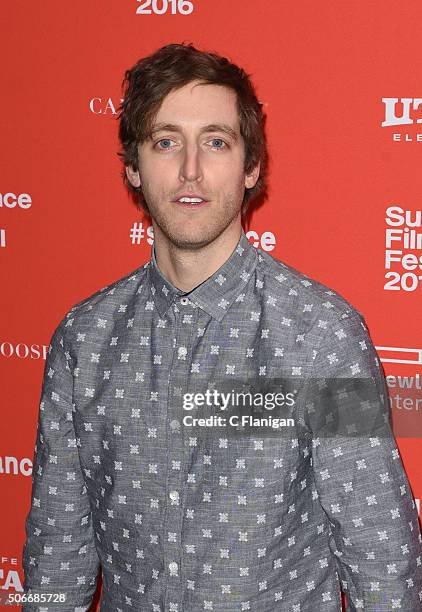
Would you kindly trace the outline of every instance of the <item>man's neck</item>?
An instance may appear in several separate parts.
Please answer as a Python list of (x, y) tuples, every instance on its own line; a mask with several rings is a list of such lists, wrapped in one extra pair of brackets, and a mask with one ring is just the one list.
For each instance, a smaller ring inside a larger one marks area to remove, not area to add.
[(166, 239), (154, 239), (154, 246), (156, 262), (161, 273), (176, 287), (185, 292), (191, 291), (215, 273), (228, 259), (238, 244), (242, 230), (240, 222), (236, 227), (232, 228), (230, 232), (224, 232), (208, 245), (196, 250), (190, 250), (182, 249)]

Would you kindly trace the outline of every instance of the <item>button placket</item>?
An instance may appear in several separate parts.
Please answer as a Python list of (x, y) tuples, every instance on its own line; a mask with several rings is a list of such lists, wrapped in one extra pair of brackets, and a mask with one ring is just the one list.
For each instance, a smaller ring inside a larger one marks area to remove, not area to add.
[[(194, 312), (190, 300), (186, 297), (182, 297), (173, 304), (175, 327), (172, 362), (170, 367), (167, 415), (168, 423), (168, 460), (166, 490), (167, 494), (167, 499), (165, 521), (165, 532), (178, 534), (177, 539), (173, 538), (163, 542), (165, 558), (165, 564), (168, 574), (165, 601), (165, 610), (170, 609), (170, 602), (174, 606), (178, 602), (181, 610), (183, 595), (183, 591), (181, 566), (183, 550), (182, 531), (184, 509), (183, 494), (186, 477), (184, 466), (184, 446), (183, 431), (181, 427), (183, 417), (182, 408), (181, 393), (186, 392), (186, 384), (190, 367), (193, 336), (192, 336)], [(191, 315), (187, 322), (186, 313)]]
[(177, 576), (178, 576), (178, 569), (179, 567), (177, 562), (170, 562), (168, 566), (170, 573), (170, 575)]
[(176, 490), (172, 490), (174, 491), (170, 491), (169, 496), (172, 504), (177, 505), (179, 504), (180, 497), (179, 496), (179, 492)]

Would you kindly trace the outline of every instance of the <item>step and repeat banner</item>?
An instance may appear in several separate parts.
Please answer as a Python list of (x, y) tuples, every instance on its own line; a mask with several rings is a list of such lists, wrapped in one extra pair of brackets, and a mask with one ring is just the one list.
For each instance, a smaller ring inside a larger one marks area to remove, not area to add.
[(0, 468), (0, 592), (22, 593), (23, 576), (21, 562), (25, 519), (30, 506), (32, 464), (43, 369), (52, 332), (70, 307), (149, 260), (153, 238), (151, 220), (135, 207), (122, 182), (117, 130), (124, 72), (140, 58), (169, 43), (192, 43), (197, 48), (225, 55), (250, 73), (265, 111), (270, 160), (269, 197), (246, 218), (245, 230), (252, 244), (339, 292), (363, 314), (387, 376), (396, 438), (417, 504), (422, 494), (421, 440), (422, 434), (422, 210), (422, 55), (419, 48), (422, 5), (418, 0), (328, 1), (301, 0), (62, 0), (10, 0), (2, 3), (1, 65), (0, 238), (1, 285), (0, 351), (1, 393)]

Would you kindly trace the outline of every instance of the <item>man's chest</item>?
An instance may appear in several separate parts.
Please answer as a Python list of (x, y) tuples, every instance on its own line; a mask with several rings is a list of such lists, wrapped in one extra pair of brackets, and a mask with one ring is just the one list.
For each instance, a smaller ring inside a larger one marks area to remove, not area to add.
[(252, 303), (246, 308), (233, 309), (220, 321), (215, 320), (199, 308), (187, 307), (160, 319), (156, 312), (132, 318), (123, 317), (106, 325), (89, 325), (77, 332), (74, 347), (74, 399), (76, 411), (80, 414), (90, 414), (97, 404), (105, 403), (118, 410), (123, 405), (130, 406), (139, 402), (154, 404), (168, 401), (169, 395), (204, 390), (204, 386), (225, 387), (232, 382), (238, 386), (245, 382), (263, 384), (274, 379), (294, 380), (299, 385), (306, 375), (312, 362), (312, 343), (309, 339), (310, 325), (306, 317), (290, 316), (264, 308), (261, 302)]
[(256, 478), (256, 489), (266, 487), (265, 478), (275, 481), (275, 470), (280, 469), (287, 452), (292, 474), (299, 452), (297, 448), (298, 400), (305, 372), (310, 367), (311, 355), (306, 339), (307, 329), (298, 317), (278, 316), (261, 303), (252, 303), (248, 308), (234, 309), (220, 323), (198, 308), (188, 307), (162, 319), (153, 312), (141, 317), (123, 317), (107, 327), (79, 331), (82, 340), (77, 346), (74, 375), (74, 422), (81, 454), (94, 469), (104, 473), (104, 461), (111, 479), (134, 469), (153, 480), (166, 474), (191, 473), (187, 478), (209, 481), (222, 490), (229, 479), (235, 490), (242, 490), (242, 477)]

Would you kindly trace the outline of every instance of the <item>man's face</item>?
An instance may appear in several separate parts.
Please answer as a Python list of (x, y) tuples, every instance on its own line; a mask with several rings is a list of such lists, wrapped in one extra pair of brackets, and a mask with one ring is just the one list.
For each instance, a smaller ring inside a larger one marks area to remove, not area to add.
[[(151, 138), (139, 145), (139, 170), (135, 171), (130, 167), (126, 167), (128, 179), (136, 187), (141, 186), (154, 226), (155, 237), (160, 232), (172, 243), (182, 248), (197, 249), (210, 243), (222, 233), (240, 222), (240, 213), (245, 187), (250, 188), (254, 186), (259, 176), (259, 164), (248, 177), (244, 172), (244, 143), (240, 131), (235, 92), (225, 86), (204, 84), (195, 87), (197, 80), (166, 95), (155, 119)], [(199, 196), (207, 202), (194, 206), (186, 206), (177, 201), (182, 195)]]

